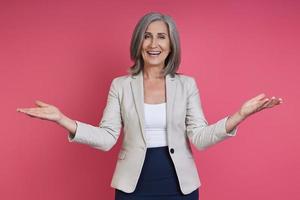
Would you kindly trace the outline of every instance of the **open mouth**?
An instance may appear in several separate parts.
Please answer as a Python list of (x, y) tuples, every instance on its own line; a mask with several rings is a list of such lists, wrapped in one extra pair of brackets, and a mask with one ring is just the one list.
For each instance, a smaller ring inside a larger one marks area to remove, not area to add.
[(157, 56), (161, 54), (161, 51), (146, 51), (148, 55), (153, 56)]

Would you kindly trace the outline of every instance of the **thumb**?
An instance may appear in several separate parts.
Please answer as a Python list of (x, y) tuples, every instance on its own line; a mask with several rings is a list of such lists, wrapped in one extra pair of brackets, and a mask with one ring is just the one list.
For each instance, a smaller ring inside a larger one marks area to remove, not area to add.
[(50, 105), (43, 102), (39, 100), (37, 100), (35, 101), (36, 105), (37, 105), (41, 107), (43, 107), (50, 106)]
[(253, 98), (253, 100), (260, 100), (266, 97), (265, 93), (262, 93)]

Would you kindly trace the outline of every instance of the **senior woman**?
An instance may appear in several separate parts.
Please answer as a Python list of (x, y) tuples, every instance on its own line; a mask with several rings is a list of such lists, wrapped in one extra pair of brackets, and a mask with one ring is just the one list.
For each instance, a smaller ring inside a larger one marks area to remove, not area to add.
[(133, 33), (131, 43), (131, 57), (134, 62), (129, 74), (114, 78), (111, 84), (105, 109), (98, 127), (68, 118), (57, 107), (40, 101), (35, 101), (38, 107), (18, 109), (17, 110), (31, 116), (56, 122), (69, 132), (69, 141), (83, 143), (104, 151), (110, 150), (115, 144), (119, 136), (122, 125), (124, 129), (124, 139), (119, 154), (111, 185), (115, 190), (115, 199), (120, 200), (196, 200), (199, 196), (199, 186), (201, 185), (190, 146), (190, 141), (199, 150), (210, 146), (231, 137), (236, 134), (237, 125), (251, 115), (266, 108), (270, 108), (282, 103), (282, 99), (274, 97), (268, 98), (265, 94), (261, 94), (245, 102), (238, 111), (231, 116), (227, 116), (213, 124), (208, 125), (203, 114), (196, 81), (193, 77), (176, 73), (180, 63), (180, 48), (179, 37), (176, 26), (171, 17), (160, 13), (148, 13), (140, 19)]

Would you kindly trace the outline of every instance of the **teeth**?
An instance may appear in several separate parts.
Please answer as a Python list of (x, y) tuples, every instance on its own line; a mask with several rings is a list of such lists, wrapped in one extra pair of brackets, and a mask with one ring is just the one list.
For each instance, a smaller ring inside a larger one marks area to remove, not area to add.
[(158, 55), (162, 52), (158, 51), (147, 51), (148, 54), (153, 55)]

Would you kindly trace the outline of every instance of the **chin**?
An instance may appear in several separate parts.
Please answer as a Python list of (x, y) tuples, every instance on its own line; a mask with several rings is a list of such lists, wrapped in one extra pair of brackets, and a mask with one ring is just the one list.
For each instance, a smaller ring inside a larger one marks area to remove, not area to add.
[(144, 64), (147, 64), (149, 66), (158, 67), (164, 65), (164, 63), (158, 62), (148, 62)]

